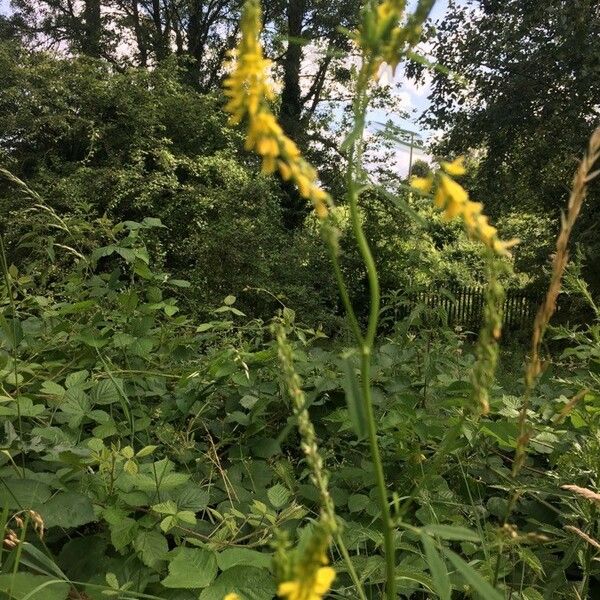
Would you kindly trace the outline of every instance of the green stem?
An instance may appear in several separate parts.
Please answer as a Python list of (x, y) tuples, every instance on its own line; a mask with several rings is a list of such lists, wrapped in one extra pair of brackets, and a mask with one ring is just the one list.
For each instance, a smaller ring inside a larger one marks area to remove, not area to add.
[(332, 234), (327, 231), (326, 236), (332, 262), (340, 295), (349, 320), (352, 331), (356, 339), (358, 344), (362, 345), (363, 338), (359, 323), (353, 308), (352, 304), (340, 265), (336, 243), (332, 238)]
[(387, 600), (395, 600), (396, 595), (395, 574), (395, 548), (393, 536), (394, 530), (388, 498), (383, 467), (377, 436), (377, 430), (372, 399), (370, 376), (372, 352), (376, 336), (380, 309), (380, 286), (375, 263), (362, 226), (358, 203), (361, 183), (356, 180), (359, 176), (367, 106), (369, 101), (368, 89), (371, 64), (367, 60), (363, 65), (358, 77), (356, 98), (354, 104), (354, 128), (349, 137), (348, 163), (346, 175), (347, 195), (353, 233), (366, 269), (369, 289), (370, 305), (366, 334), (362, 335), (353, 310), (341, 275), (336, 274), (344, 303), (347, 308), (351, 323), (361, 355), (361, 383), (363, 400), (367, 418), (368, 436), (372, 463), (374, 467), (380, 507), (386, 564), (386, 583), (385, 592)]
[(335, 535), (336, 544), (347, 566), (349, 574), (353, 582), (360, 599), (361, 600), (367, 600), (367, 598), (357, 573), (352, 562), (346, 546), (339, 532), (339, 530)]

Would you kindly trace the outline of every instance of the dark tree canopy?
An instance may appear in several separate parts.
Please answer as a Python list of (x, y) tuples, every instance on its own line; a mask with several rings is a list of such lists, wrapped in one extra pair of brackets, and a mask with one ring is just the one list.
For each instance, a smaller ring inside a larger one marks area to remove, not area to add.
[[(572, 177), (592, 130), (600, 122), (600, 4), (595, 0), (469, 0), (467, 5), (451, 0), (447, 17), (438, 24), (433, 46), (436, 61), (457, 75), (451, 76), (441, 70), (433, 74), (431, 106), (422, 119), (427, 126), (446, 131), (435, 151), (445, 156), (471, 151), (479, 166), (473, 185), (474, 191), (497, 216), (517, 208), (553, 214), (556, 218), (565, 205)], [(600, 210), (598, 190), (592, 190), (586, 210), (587, 215), (597, 215)], [(578, 235), (592, 244), (598, 237), (598, 229), (584, 231), (580, 228)]]

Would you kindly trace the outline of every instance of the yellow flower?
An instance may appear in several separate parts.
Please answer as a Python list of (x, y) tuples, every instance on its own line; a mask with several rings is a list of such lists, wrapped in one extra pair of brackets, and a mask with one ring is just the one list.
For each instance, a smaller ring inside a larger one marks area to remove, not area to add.
[(417, 190), (421, 192), (426, 194), (430, 192), (432, 188), (433, 183), (433, 179), (432, 175), (427, 177), (413, 177), (410, 182), (410, 185)]
[(309, 580), (305, 581), (296, 580), (281, 583), (278, 588), (277, 592), (279, 596), (288, 600), (322, 600), (323, 596), (326, 594), (335, 578), (335, 572), (333, 568), (329, 567), (320, 567)]
[(240, 25), (242, 34), (233, 71), (225, 81), (225, 94), (230, 100), (224, 109), (231, 114), (230, 124), (239, 124), (246, 114), (251, 117), (257, 114), (264, 102), (273, 98), (274, 94), (268, 76), (270, 62), (264, 58), (262, 46), (259, 40), (259, 36), (261, 28), (260, 9), (258, 2), (254, 1), (248, 1), (245, 6)]
[(434, 205), (442, 210), (444, 218), (448, 220), (458, 216), (462, 218), (466, 229), (470, 236), (479, 240), (499, 255), (509, 255), (508, 250), (519, 240), (499, 241), (496, 228), (489, 224), (488, 219), (483, 213), (483, 205), (470, 199), (467, 191), (449, 175), (463, 175), (466, 171), (461, 157), (451, 163), (445, 162), (441, 163), (443, 171), (435, 177), (431, 176), (424, 178), (412, 178), (411, 186), (424, 193), (430, 193), (437, 181), (437, 186), (434, 196)]
[(235, 593), (229, 593), (222, 599), (225, 600), (241, 600), (239, 595)]
[(291, 180), (297, 185), (300, 195), (311, 201), (319, 218), (324, 219), (328, 214), (329, 195), (318, 185), (318, 176), (314, 168), (302, 158), (297, 145), (284, 134), (283, 130), (270, 110), (268, 102), (274, 98), (274, 93), (268, 77), (270, 62), (264, 58), (262, 46), (260, 42), (261, 24), (260, 4), (258, 0), (246, 0), (241, 21), (241, 38), (236, 54), (236, 60), (232, 71), (225, 81), (225, 95), (230, 99), (224, 109), (231, 114), (230, 124), (239, 124), (244, 118), (248, 118), (248, 129), (245, 144), (246, 149), (256, 151), (262, 158), (262, 173), (271, 174), (278, 170), (284, 180)]
[(466, 169), (464, 163), (464, 157), (460, 156), (451, 162), (441, 162), (441, 166), (444, 171), (449, 175), (454, 176), (461, 176), (466, 173)]

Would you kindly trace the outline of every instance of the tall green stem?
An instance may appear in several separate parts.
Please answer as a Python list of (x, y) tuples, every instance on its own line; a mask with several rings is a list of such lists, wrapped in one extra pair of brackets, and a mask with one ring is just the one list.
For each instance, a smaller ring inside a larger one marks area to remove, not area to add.
[(339, 287), (360, 352), (360, 364), (362, 397), (367, 418), (368, 437), (372, 463), (374, 467), (381, 515), (386, 564), (386, 585), (385, 592), (387, 600), (395, 600), (396, 595), (395, 574), (395, 549), (393, 535), (393, 527), (382, 461), (377, 436), (377, 430), (372, 399), (370, 375), (372, 354), (376, 336), (380, 309), (380, 292), (379, 281), (374, 260), (362, 226), (359, 208), (359, 200), (362, 176), (361, 161), (366, 114), (369, 98), (368, 94), (369, 74), (371, 70), (371, 63), (365, 62), (358, 76), (356, 98), (354, 104), (354, 128), (349, 137), (348, 162), (346, 173), (347, 196), (353, 233), (367, 273), (370, 305), (366, 333), (363, 335), (358, 324), (336, 257), (334, 263)]

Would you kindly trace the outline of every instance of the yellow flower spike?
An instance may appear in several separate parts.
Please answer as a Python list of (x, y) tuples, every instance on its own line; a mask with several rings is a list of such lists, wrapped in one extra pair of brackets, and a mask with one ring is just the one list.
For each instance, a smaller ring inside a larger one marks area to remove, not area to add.
[(466, 230), (470, 236), (480, 241), (499, 255), (510, 256), (509, 249), (516, 244), (518, 240), (501, 241), (497, 237), (497, 229), (488, 223), (488, 218), (483, 213), (483, 205), (470, 199), (467, 191), (450, 176), (449, 172), (464, 174), (463, 158), (459, 158), (451, 163), (442, 163), (442, 171), (435, 176), (430, 176), (426, 178), (414, 178), (411, 182), (411, 186), (425, 193), (429, 193), (437, 181), (434, 197), (434, 203), (436, 207), (442, 209), (444, 218), (448, 220), (458, 216), (462, 217)]
[(443, 216), (447, 221), (463, 213), (463, 206), (462, 206), (452, 198), (449, 199), (444, 210)]
[(241, 600), (240, 596), (238, 594), (234, 593), (229, 593), (222, 599), (225, 600)]
[(271, 174), (278, 170), (284, 180), (290, 180), (295, 183), (301, 196), (311, 201), (319, 218), (324, 220), (328, 214), (329, 195), (317, 184), (318, 176), (314, 168), (302, 158), (297, 145), (286, 136), (269, 107), (269, 101), (275, 97), (268, 75), (271, 62), (264, 58), (260, 37), (262, 28), (260, 4), (259, 0), (245, 0), (241, 23), (241, 38), (236, 52), (232, 71), (225, 81), (225, 96), (230, 99), (224, 108), (230, 115), (230, 124), (238, 124), (247, 118), (248, 126), (245, 149), (256, 151), (263, 159), (261, 171), (266, 174)]
[(413, 177), (410, 182), (411, 187), (421, 192), (426, 194), (430, 192), (432, 188), (433, 184), (433, 179), (432, 175), (427, 177)]
[(279, 162), (278, 160), (278, 165), (279, 171), (281, 176), (284, 181), (288, 181), (291, 177), (292, 176), (292, 172), (290, 168), (285, 162), (280, 160)]
[(466, 168), (464, 164), (464, 157), (460, 156), (451, 162), (441, 162), (441, 166), (444, 171), (449, 175), (456, 177), (457, 176), (461, 176), (466, 174)]
[(440, 178), (440, 182), (442, 189), (446, 195), (454, 200), (457, 204), (463, 205), (469, 201), (467, 192), (461, 185), (443, 173)]

